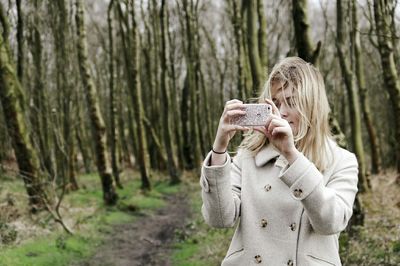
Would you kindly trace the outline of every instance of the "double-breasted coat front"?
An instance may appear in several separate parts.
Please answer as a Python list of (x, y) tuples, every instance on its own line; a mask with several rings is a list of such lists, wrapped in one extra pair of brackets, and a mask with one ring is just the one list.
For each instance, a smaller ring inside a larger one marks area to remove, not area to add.
[(210, 166), (210, 160), (211, 152), (207, 155), (202, 167), (202, 172), (200, 180), (203, 201), (202, 212), (205, 222), (214, 227), (232, 227), (238, 222), (235, 232), (226, 256), (222, 262), (223, 266), (233, 265), (237, 266), (254, 265), (298, 265), (302, 266), (325, 265), (341, 265), (339, 254), (338, 236), (344, 230), (352, 214), (352, 208), (357, 190), (358, 172), (358, 166), (356, 158), (353, 154), (339, 147), (331, 140), (332, 159), (330, 166), (322, 174), (302, 153), (290, 166), (285, 159), (271, 144), (265, 146), (254, 156), (248, 150), (240, 149), (232, 161), (228, 153), (225, 164), (218, 166)]

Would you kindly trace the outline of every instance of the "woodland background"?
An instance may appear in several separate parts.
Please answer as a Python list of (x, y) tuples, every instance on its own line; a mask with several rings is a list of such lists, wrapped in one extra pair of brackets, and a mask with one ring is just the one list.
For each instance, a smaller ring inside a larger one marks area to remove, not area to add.
[[(105, 239), (120, 224), (133, 224), (138, 214), (144, 211), (148, 215), (171, 204), (170, 198), (185, 195), (184, 201), (190, 202), (184, 224), (169, 237), (173, 248), (168, 253), (175, 265), (212, 265), (220, 262), (226, 251), (232, 232), (228, 230), (219, 231), (207, 228), (199, 216), (198, 173), (201, 162), (211, 147), (223, 106), (228, 99), (237, 98), (247, 102), (254, 101), (274, 64), (286, 56), (299, 56), (317, 66), (323, 75), (332, 111), (330, 121), (333, 133), (339, 144), (356, 153), (360, 165), (359, 190), (351, 223), (341, 238), (341, 254), (344, 265), (398, 265), (400, 261), (400, 200), (398, 196), (400, 181), (400, 66), (399, 25), (400, 15), (397, 1), (315, 0), (246, 1), (242, 0), (213, 1), (209, 0), (86, 0), (0, 0), (0, 110), (0, 254), (0, 264), (11, 265), (66, 265), (93, 256), (97, 250), (89, 244), (111, 242)], [(39, 262), (40, 252), (31, 250), (46, 244), (42, 237), (50, 239), (49, 244), (60, 254)], [(229, 149), (233, 154), (242, 137), (237, 134)], [(73, 246), (79, 237), (84, 237), (83, 246)], [(93, 230), (105, 236), (93, 238)]]

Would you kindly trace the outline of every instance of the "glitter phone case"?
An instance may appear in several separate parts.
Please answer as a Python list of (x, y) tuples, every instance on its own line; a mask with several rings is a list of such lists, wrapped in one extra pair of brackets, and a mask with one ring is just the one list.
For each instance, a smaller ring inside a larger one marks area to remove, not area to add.
[(245, 115), (240, 115), (236, 117), (231, 120), (231, 124), (234, 124), (244, 126), (264, 126), (266, 123), (267, 118), (272, 112), (272, 106), (269, 104), (244, 104), (246, 113)]

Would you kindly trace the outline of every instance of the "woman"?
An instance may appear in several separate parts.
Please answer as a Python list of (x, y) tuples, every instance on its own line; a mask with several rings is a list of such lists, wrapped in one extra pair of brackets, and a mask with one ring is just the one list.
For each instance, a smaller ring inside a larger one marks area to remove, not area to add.
[[(232, 227), (239, 220), (234, 236), (222, 265), (298, 265), (302, 266), (323, 265), (341, 265), (339, 254), (338, 238), (341, 231), (344, 230), (352, 214), (352, 206), (357, 192), (358, 168), (356, 157), (351, 153), (337, 146), (331, 137), (328, 122), (329, 106), (322, 77), (318, 70), (310, 64), (297, 57), (291, 57), (285, 59), (274, 67), (259, 99), (260, 103), (270, 103), (273, 108), (273, 114), (269, 116), (265, 126), (253, 129), (228, 123), (233, 117), (245, 114), (242, 101), (236, 100), (228, 101), (220, 120), (212, 151), (208, 154), (202, 167), (201, 181), (203, 205), (202, 210), (205, 221), (213, 227)], [(232, 161), (226, 150), (230, 140), (237, 131), (248, 131), (238, 150), (237, 154)]]

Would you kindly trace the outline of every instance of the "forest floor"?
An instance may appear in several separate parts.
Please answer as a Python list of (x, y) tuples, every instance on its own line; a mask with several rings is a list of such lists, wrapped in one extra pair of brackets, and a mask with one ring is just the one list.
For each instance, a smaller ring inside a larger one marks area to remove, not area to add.
[(79, 266), (94, 265), (142, 266), (153, 265), (167, 266), (172, 265), (170, 257), (173, 249), (173, 243), (176, 233), (184, 229), (185, 223), (190, 215), (190, 208), (187, 195), (183, 194), (166, 195), (166, 200), (167, 206), (158, 210), (153, 213), (144, 215), (138, 219), (133, 223), (128, 223), (115, 226), (112, 233), (101, 247), (97, 250), (92, 258), (78, 264)]

